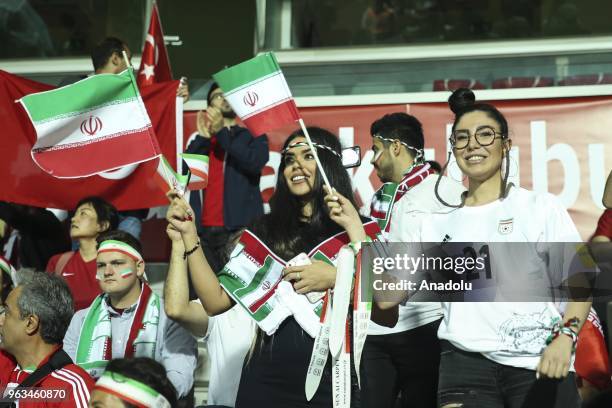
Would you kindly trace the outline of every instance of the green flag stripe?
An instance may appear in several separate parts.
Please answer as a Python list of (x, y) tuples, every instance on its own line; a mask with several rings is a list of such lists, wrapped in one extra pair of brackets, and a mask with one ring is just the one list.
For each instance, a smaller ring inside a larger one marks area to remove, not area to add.
[(221, 71), (213, 75), (213, 77), (220, 87), (225, 93), (229, 93), (235, 89), (259, 79), (273, 74), (281, 70), (273, 53), (266, 53), (244, 62)]
[(132, 83), (129, 69), (120, 74), (101, 74), (92, 76), (72, 85), (49, 91), (28, 95), (22, 98), (22, 102), (26, 106), (33, 121), (41, 121), (46, 119), (65, 115), (71, 112), (81, 112), (92, 106), (103, 106), (112, 101), (133, 99), (138, 95)]
[(95, 327), (99, 322), (93, 318), (102, 300), (102, 296), (98, 296), (91, 305), (83, 324), (79, 337), (76, 356), (76, 363), (80, 365), (83, 362), (87, 361), (89, 356), (93, 334)]

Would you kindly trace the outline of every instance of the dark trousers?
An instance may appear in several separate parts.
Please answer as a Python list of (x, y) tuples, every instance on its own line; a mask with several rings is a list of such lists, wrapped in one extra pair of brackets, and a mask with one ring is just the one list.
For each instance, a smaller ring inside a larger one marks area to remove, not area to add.
[(577, 390), (573, 373), (563, 380), (543, 379), (536, 380), (536, 371), (503, 365), (490, 360), (479, 353), (467, 352), (457, 348), (447, 341), (441, 341), (441, 354), (439, 387), (438, 396), (439, 408), (446, 405), (459, 404), (463, 408), (481, 407), (494, 408), (575, 408), (580, 407), (579, 396)]
[(399, 402), (401, 407), (420, 408), (431, 408), (436, 406), (436, 396), (440, 350), (437, 332), (440, 320), (406, 331), (392, 334), (368, 336), (364, 346), (361, 368), (361, 387), (362, 407), (367, 408), (395, 408)]

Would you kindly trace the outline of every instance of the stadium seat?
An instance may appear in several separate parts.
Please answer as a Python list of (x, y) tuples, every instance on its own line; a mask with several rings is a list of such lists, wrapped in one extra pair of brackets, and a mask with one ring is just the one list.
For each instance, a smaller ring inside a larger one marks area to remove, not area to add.
[(561, 86), (587, 85), (612, 84), (612, 74), (608, 73), (600, 73), (598, 74), (578, 75), (566, 77), (557, 83)]
[(482, 83), (474, 79), (439, 79), (433, 81), (433, 91), (453, 91), (459, 88), (467, 88), (477, 90), (486, 88)]
[(539, 76), (531, 77), (510, 77), (495, 79), (492, 83), (492, 88), (495, 89), (518, 88), (545, 87), (554, 86), (554, 81), (552, 77), (543, 77)]

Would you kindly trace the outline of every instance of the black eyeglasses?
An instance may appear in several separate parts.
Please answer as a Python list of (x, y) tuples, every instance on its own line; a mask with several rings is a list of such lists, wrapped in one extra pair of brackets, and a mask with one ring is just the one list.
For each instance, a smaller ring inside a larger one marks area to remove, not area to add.
[[(498, 135), (503, 138), (503, 133), (499, 132), (488, 126), (484, 126), (477, 129), (474, 135), (476, 142), (481, 146), (488, 146), (493, 144)], [(450, 141), (452, 146), (456, 149), (463, 149), (467, 147), (469, 143), (471, 135), (469, 130), (456, 130), (451, 134)]]

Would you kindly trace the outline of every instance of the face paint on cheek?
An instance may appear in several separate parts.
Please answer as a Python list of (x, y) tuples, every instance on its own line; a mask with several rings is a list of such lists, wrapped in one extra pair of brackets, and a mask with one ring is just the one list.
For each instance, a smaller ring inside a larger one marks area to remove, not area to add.
[(96, 272), (96, 280), (100, 281), (103, 280), (104, 274), (104, 270), (102, 269), (98, 269)]
[(131, 268), (127, 268), (120, 271), (120, 274), (121, 278), (127, 278), (133, 274), (133, 270)]

